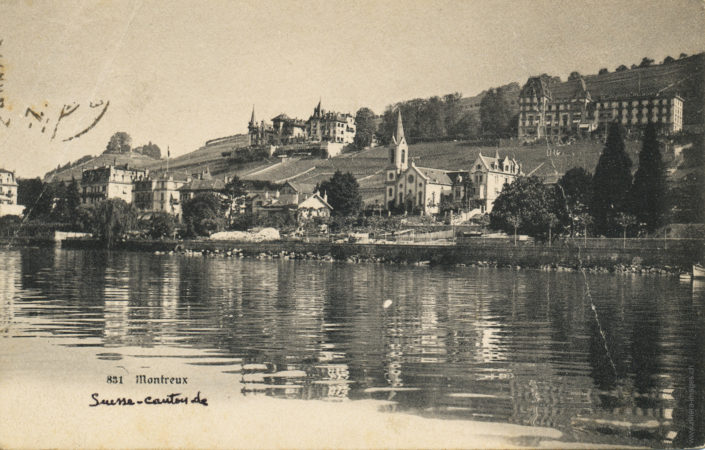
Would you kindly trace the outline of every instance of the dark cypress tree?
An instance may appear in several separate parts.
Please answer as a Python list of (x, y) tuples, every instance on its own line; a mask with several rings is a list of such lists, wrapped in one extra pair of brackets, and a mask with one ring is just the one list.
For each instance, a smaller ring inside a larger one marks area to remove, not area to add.
[(631, 210), (640, 223), (645, 223), (648, 231), (652, 232), (661, 226), (665, 221), (667, 210), (667, 190), (665, 168), (659, 148), (656, 129), (654, 123), (649, 123), (645, 130), (642, 146), (639, 156), (639, 165), (634, 177), (634, 182), (630, 194)]
[(628, 197), (632, 182), (631, 167), (632, 163), (626, 152), (620, 124), (614, 121), (610, 127), (606, 144), (597, 164), (593, 178), (593, 193), (591, 209), (594, 219), (595, 231), (600, 234), (611, 235), (619, 234), (621, 229), (616, 223), (617, 214), (621, 212), (628, 212)]

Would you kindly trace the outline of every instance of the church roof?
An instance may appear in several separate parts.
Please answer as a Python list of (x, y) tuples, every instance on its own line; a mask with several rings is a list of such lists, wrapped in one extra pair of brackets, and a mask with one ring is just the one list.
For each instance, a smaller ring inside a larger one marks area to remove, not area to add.
[(447, 171), (440, 169), (420, 167), (414, 167), (426, 178), (428, 182), (435, 184), (452, 185), (452, 181)]
[(254, 105), (253, 105), (251, 117), (250, 122), (251, 126), (252, 125), (256, 124), (255, 109)]
[(302, 193), (309, 194), (314, 193), (316, 185), (314, 184), (302, 183), (290, 181), (286, 181), (285, 185), (287, 184), (291, 186), (297, 193)]

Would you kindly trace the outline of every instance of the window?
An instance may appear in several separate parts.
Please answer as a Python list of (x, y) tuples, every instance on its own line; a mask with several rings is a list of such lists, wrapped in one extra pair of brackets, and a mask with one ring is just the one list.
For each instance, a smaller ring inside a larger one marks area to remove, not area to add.
[(393, 188), (389, 188), (389, 192), (388, 195), (389, 197), (393, 197)]
[(392, 180), (394, 180), (394, 174), (393, 172), (389, 172), (389, 178), (390, 182)]
[(408, 181), (409, 183), (413, 183), (414, 179), (413, 175), (409, 175), (408, 177)]
[(401, 153), (401, 163), (404, 164), (405, 160), (405, 150), (402, 150)]

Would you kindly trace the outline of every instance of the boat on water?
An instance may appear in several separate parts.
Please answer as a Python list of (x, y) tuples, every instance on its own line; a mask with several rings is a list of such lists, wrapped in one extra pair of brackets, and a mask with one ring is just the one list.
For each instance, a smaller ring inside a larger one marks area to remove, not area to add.
[(694, 264), (693, 267), (693, 275), (692, 273), (693, 278), (705, 278), (705, 266), (704, 266), (700, 264)]

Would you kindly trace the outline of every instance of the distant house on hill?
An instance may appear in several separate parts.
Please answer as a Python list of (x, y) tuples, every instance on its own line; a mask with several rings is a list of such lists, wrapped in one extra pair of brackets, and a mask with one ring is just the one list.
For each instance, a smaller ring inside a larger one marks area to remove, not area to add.
[[(256, 146), (277, 145), (304, 142), (322, 142), (344, 145), (353, 143), (356, 131), (355, 118), (349, 114), (327, 111), (323, 110), (320, 101), (307, 121), (292, 118), (282, 113), (272, 119), (270, 124), (263, 122), (257, 123), (254, 106), (248, 126), (249, 145)], [(338, 152), (335, 148), (333, 152)]]

